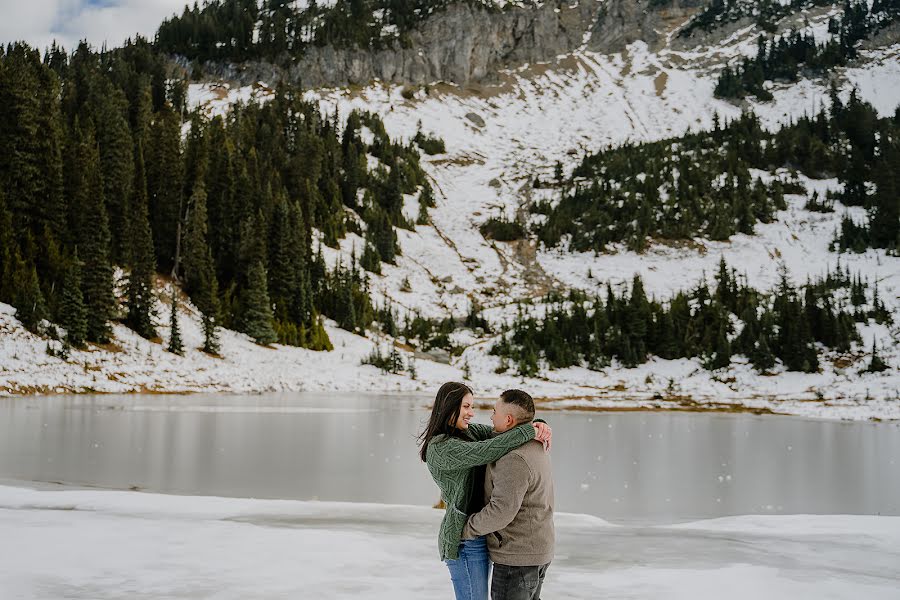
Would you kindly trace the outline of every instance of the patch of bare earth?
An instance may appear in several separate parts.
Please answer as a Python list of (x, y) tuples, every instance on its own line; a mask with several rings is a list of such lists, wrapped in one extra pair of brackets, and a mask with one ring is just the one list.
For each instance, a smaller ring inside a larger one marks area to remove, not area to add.
[(725, 403), (698, 401), (689, 397), (677, 396), (662, 396), (649, 400), (643, 400), (644, 404), (638, 405), (630, 404), (614, 405), (563, 405), (568, 400), (591, 400), (593, 397), (538, 398), (534, 400), (541, 410), (556, 411), (602, 412), (702, 412), (763, 414), (779, 415), (786, 415), (790, 413), (779, 412), (766, 407), (753, 407), (738, 403)]

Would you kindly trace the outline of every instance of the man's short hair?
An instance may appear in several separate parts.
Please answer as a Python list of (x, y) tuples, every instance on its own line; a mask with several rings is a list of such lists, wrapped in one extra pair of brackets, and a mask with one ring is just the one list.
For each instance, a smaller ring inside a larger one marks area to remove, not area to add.
[(535, 407), (533, 398), (527, 393), (521, 390), (515, 389), (510, 389), (501, 393), (500, 398), (504, 403), (512, 405), (516, 407), (515, 413), (519, 423), (529, 422), (535, 417)]

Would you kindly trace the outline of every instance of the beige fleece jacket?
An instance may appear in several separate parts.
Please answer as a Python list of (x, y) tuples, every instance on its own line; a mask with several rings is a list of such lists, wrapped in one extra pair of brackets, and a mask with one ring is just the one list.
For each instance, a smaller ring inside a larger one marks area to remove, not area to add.
[(509, 453), (495, 462), (488, 465), (485, 480), (486, 508), (470, 516), (463, 531), (462, 538), (467, 540), (485, 534), (491, 559), (497, 563), (510, 566), (538, 566), (550, 563), (553, 557), (555, 544), (555, 532), (553, 520), (554, 492), (550, 460), (541, 443), (536, 441), (531, 441)]

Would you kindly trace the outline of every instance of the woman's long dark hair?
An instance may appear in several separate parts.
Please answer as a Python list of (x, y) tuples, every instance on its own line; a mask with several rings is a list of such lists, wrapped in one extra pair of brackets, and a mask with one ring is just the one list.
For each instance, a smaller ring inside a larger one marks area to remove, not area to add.
[(420, 454), (422, 461), (426, 461), (428, 444), (434, 436), (442, 434), (462, 437), (462, 433), (456, 426), (460, 413), (463, 398), (468, 394), (472, 394), (471, 389), (466, 384), (455, 382), (447, 382), (441, 386), (436, 395), (432, 413), (426, 428), (417, 439), (421, 445)]

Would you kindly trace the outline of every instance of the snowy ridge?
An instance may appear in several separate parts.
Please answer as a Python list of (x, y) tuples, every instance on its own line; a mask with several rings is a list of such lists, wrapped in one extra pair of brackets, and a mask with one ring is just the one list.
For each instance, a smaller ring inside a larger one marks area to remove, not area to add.
[[(485, 317), (495, 325), (513, 318), (517, 301), (538, 299), (551, 289), (595, 290), (607, 281), (620, 286), (640, 272), (647, 292), (662, 300), (712, 274), (721, 256), (756, 288), (770, 290), (782, 263), (796, 283), (841, 265), (877, 284), (883, 301), (895, 316), (895, 326), (861, 325), (863, 344), (839, 366), (826, 354), (821, 373), (760, 376), (738, 358), (726, 371), (705, 371), (697, 360), (653, 361), (633, 369), (612, 367), (598, 373), (580, 368), (542, 372), (539, 380), (494, 374), (499, 360), (487, 354), (493, 340), (462, 330), (455, 338), (469, 347), (449, 365), (417, 359), (418, 379), (384, 374), (359, 362), (377, 345), (386, 348), (394, 342), (371, 332), (366, 339), (326, 324), (336, 350), (322, 354), (295, 348), (261, 349), (243, 335), (223, 331), (221, 360), (198, 353), (200, 330), (194, 315), (185, 318), (186, 358), (176, 357), (118, 325), (115, 342), (123, 351), (74, 352), (69, 364), (45, 355), (44, 344), (20, 328), (9, 306), (0, 307), (0, 327), (11, 334), (0, 352), (0, 389), (8, 393), (71, 391), (255, 391), (285, 389), (433, 391), (437, 384), (469, 372), (478, 395), (488, 396), (508, 386), (523, 387), (561, 407), (600, 408), (737, 408), (836, 418), (900, 418), (900, 260), (880, 250), (838, 256), (827, 249), (844, 209), (825, 215), (804, 210), (804, 197), (788, 196), (788, 206), (771, 225), (758, 224), (754, 236), (736, 235), (726, 242), (699, 240), (677, 247), (656, 244), (640, 256), (624, 249), (601, 255), (535, 247), (533, 242), (497, 243), (484, 239), (477, 227), (494, 215), (525, 216), (530, 201), (554, 199), (554, 190), (530, 188), (534, 174), (548, 181), (558, 160), (568, 174), (586, 152), (631, 140), (656, 140), (711, 126), (715, 113), (725, 120), (740, 116), (741, 108), (713, 97), (716, 75), (725, 63), (756, 51), (756, 29), (748, 26), (716, 46), (679, 51), (667, 46), (655, 53), (643, 42), (634, 42), (623, 52), (606, 56), (581, 49), (550, 64), (529, 65), (505, 74), (501, 86), (466, 89), (443, 83), (416, 90), (412, 101), (403, 97), (401, 88), (374, 83), (360, 90), (313, 90), (305, 93), (327, 113), (345, 117), (355, 108), (379, 113), (391, 137), (411, 139), (418, 127), (445, 140), (447, 154), (421, 157), (433, 185), (438, 207), (429, 210), (433, 225), (397, 231), (403, 254), (370, 281), (374, 300), (390, 299), (399, 312), (418, 311), (427, 317), (463, 316), (475, 299), (485, 308)], [(844, 98), (853, 86), (885, 116), (900, 104), (900, 44), (864, 52), (862, 61), (837, 73)], [(803, 80), (793, 85), (769, 84), (775, 101), (747, 104), (769, 129), (828, 106), (828, 83), (821, 80)], [(226, 84), (191, 84), (189, 103), (220, 115), (236, 100), (264, 99), (272, 93), (263, 85), (231, 90)], [(328, 264), (362, 254), (362, 239), (352, 234), (340, 242), (340, 251), (324, 248)], [(892, 369), (880, 374), (862, 373), (873, 341)], [(835, 188), (836, 181), (802, 179), (810, 195)], [(820, 33), (831, 12), (821, 11), (809, 18), (809, 28)], [(165, 340), (168, 309), (160, 302), (158, 322)]]

